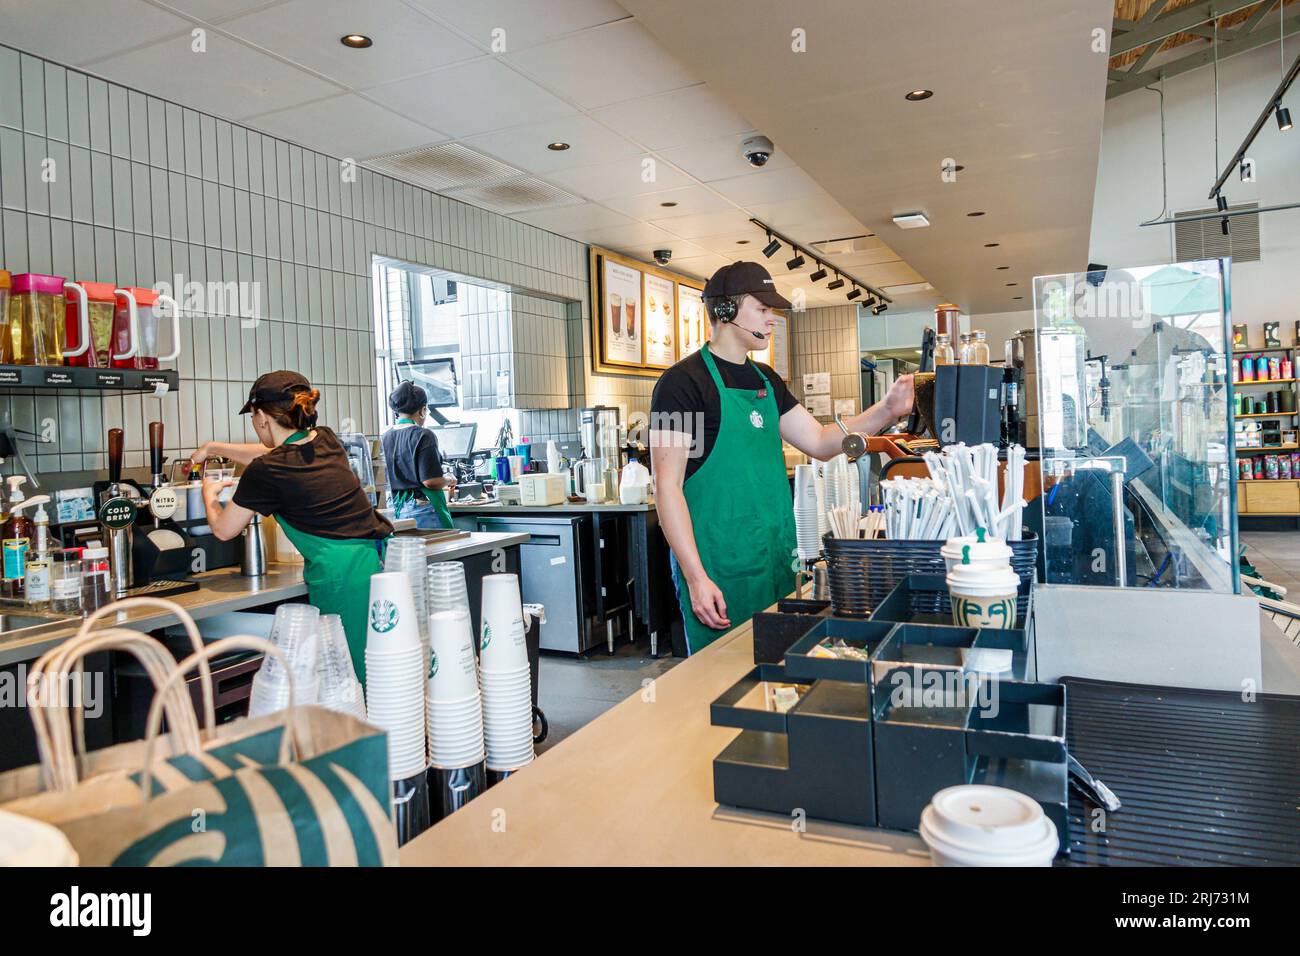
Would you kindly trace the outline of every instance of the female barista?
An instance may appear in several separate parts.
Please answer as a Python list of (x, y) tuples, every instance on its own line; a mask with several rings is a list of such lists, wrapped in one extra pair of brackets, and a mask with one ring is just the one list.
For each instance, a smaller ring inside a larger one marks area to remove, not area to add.
[(449, 528), (453, 526), (444, 490), (453, 487), (457, 481), (453, 475), (444, 477), (437, 440), (433, 432), (423, 427), (427, 408), (427, 395), (424, 389), (412, 382), (403, 382), (389, 395), (389, 405), (398, 416), (394, 426), (381, 437), (383, 451), (396, 518), (415, 518), (417, 528), (428, 529)]
[(393, 533), (393, 526), (374, 510), (349, 464), (346, 451), (330, 429), (317, 425), (316, 405), (320, 395), (300, 373), (279, 370), (258, 377), (239, 415), (249, 413), (260, 444), (206, 443), (191, 456), (196, 463), (211, 457), (228, 457), (246, 465), (230, 503), (223, 508), (217, 501), (222, 488), (234, 482), (205, 482), (202, 489), (207, 520), (217, 538), (228, 541), (243, 531), (255, 513), (274, 516), (282, 530), (302, 554), (309, 601), (324, 614), (340, 614), (357, 675), (364, 682), (364, 655), (370, 575), (381, 571), (379, 544)]

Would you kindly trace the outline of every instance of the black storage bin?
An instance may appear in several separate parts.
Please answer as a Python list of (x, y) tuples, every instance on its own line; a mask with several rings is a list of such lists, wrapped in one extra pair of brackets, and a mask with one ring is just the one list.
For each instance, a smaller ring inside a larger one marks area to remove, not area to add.
[[(936, 540), (845, 539), (827, 535), (822, 540), (827, 564), (832, 613), (841, 617), (868, 617), (903, 579), (912, 574), (946, 575), (946, 564), (940, 553), (945, 541)], [(1039, 538), (1026, 530), (1024, 540), (1006, 542), (1012, 549), (1011, 564), (1024, 585), (1034, 582)], [(1022, 597), (1017, 601), (1021, 614), (1027, 613), (1027, 588), (1022, 588)]]
[(803, 635), (818, 619), (829, 614), (829, 601), (820, 601), (800, 599), (784, 599), (777, 602), (777, 612), (766, 611), (755, 614), (752, 619), (754, 664), (777, 663), (782, 661), (789, 647)]
[(892, 624), (854, 619), (824, 618), (804, 634), (786, 653), (786, 672), (802, 678), (832, 680), (871, 684), (871, 666), (869, 661), (824, 658), (810, 655), (811, 649), (824, 642), (840, 639), (850, 646), (860, 647), (870, 655), (874, 654), (893, 628)]

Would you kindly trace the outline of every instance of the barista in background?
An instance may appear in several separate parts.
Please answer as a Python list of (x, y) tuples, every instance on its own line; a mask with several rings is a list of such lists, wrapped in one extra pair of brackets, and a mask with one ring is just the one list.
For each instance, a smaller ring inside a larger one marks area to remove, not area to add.
[(447, 505), (446, 490), (455, 487), (456, 477), (444, 475), (436, 435), (424, 426), (427, 410), (427, 394), (423, 388), (411, 382), (403, 382), (389, 395), (389, 405), (398, 416), (394, 426), (382, 435), (382, 447), (395, 517), (399, 519), (414, 518), (419, 529), (452, 528), (452, 519)]
[(207, 520), (216, 538), (225, 541), (240, 535), (256, 513), (275, 517), (279, 528), (303, 556), (308, 601), (325, 614), (340, 614), (356, 673), (364, 683), (366, 631), (370, 576), (381, 571), (380, 548), (395, 529), (372, 506), (349, 463), (347, 453), (333, 431), (317, 424), (316, 406), (321, 394), (299, 373), (285, 370), (259, 376), (239, 414), (251, 414), (251, 424), (260, 441), (248, 444), (207, 443), (190, 456), (197, 464), (211, 457), (228, 457), (246, 466), (229, 504), (220, 506), (219, 492), (234, 481), (205, 482), (202, 489)]

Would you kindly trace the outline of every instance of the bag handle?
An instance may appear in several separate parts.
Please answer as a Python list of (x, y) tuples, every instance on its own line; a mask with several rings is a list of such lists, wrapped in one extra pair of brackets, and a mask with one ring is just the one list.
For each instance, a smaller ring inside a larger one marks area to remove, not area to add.
[[(151, 705), (146, 722), (145, 743), (140, 784), (143, 798), (147, 803), (151, 794), (154, 744), (160, 728), (165, 696), (197, 666), (201, 666), (211, 657), (237, 650), (254, 650), (276, 658), (284, 669), (288, 682), (288, 703), (285, 709), (284, 733), (281, 738), (278, 765), (290, 763), (294, 731), (292, 716), (295, 697), (294, 677), (283, 652), (269, 641), (251, 636), (233, 636), (221, 639), (199, 650), (175, 666), (165, 678)], [(295, 752), (301, 752), (301, 748), (295, 747)]]
[(80, 778), (77, 755), (85, 756), (84, 711), (80, 706), (71, 710), (76, 717), (75, 744), (68, 716), (69, 704), (47, 678), (81, 677), (81, 663), (86, 655), (103, 650), (116, 650), (131, 654), (140, 662), (159, 694), (155, 699), (166, 710), (169, 732), (177, 748), (192, 749), (202, 745), (192, 705), (182, 687), (162, 690), (174, 661), (164, 646), (146, 635), (132, 630), (112, 628), (74, 637), (39, 658), (28, 675), (29, 696), (33, 702), (31, 713), (46, 786), (55, 792), (74, 789)]
[[(176, 616), (186, 632), (193, 650), (197, 653), (203, 650), (203, 641), (194, 620), (187, 610), (172, 601), (156, 597), (140, 596), (116, 601), (97, 610), (86, 617), (79, 630), (78, 637), (91, 629), (96, 622), (109, 614), (140, 607), (160, 608)], [(215, 726), (214, 694), (208, 657), (202, 657), (199, 663), (202, 689), (203, 713), (203, 727), (211, 731)]]

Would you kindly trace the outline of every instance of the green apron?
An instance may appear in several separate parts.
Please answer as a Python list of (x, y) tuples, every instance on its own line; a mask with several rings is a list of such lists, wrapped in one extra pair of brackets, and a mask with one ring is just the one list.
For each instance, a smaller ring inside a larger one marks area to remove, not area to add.
[[(432, 504), (444, 528), (453, 528), (453, 521), (447, 503), (445, 494), (442, 489), (431, 489), (424, 486), (416, 490), (405, 489), (394, 492), (392, 496), (393, 505), (395, 510), (410, 500), (419, 492)], [(394, 428), (415, 427), (416, 423), (412, 420), (407, 418), (398, 418), (395, 424)]]
[[(382, 571), (376, 539), (329, 539), (294, 528), (282, 516), (276, 516), (279, 526), (302, 555), (304, 559), (303, 577), (308, 589), (308, 600), (323, 614), (338, 614), (341, 618), (355, 670), (363, 685), (365, 681), (365, 650), (367, 635), (367, 617), (371, 575)], [(310, 432), (300, 431), (288, 437), (283, 444), (290, 444), (307, 436)]]
[[(759, 391), (725, 387), (707, 344), (700, 350), (719, 395), (721, 415), (717, 439), (705, 463), (684, 482), (684, 493), (693, 524), (695, 542), (703, 568), (724, 595), (727, 615), (734, 628), (794, 590), (795, 581), (796, 542), (792, 503), (779, 430), (779, 415), (775, 395), (767, 379), (758, 368), (765, 387)], [(693, 654), (727, 632), (707, 627), (694, 614), (685, 577), (679, 574), (678, 595), (684, 617), (689, 651)]]

